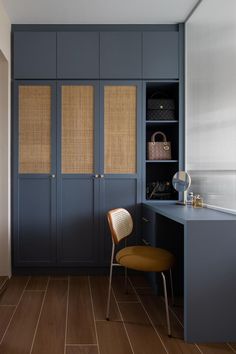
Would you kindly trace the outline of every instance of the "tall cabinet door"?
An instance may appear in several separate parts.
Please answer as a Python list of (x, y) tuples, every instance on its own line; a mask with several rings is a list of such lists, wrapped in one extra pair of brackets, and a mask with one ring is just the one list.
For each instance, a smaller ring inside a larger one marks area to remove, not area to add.
[(101, 235), (103, 235), (103, 250), (101, 251), (103, 261), (108, 262), (111, 250), (111, 239), (106, 218), (107, 211), (114, 208), (123, 207), (129, 210), (134, 220), (134, 232), (130, 242), (135, 243), (138, 236), (138, 229), (137, 225), (139, 212), (138, 207), (140, 200), (140, 143), (141, 139), (140, 135), (141, 111), (141, 83), (138, 81), (108, 81), (101, 84), (101, 126), (102, 136), (100, 149), (101, 153), (101, 176), (100, 180), (101, 186), (101, 196), (100, 200), (101, 204)]
[(58, 138), (58, 177), (57, 181), (58, 209), (58, 257), (60, 265), (95, 265), (98, 258), (98, 228), (97, 224), (98, 220), (98, 197), (99, 181), (98, 177), (99, 157), (99, 146), (98, 142), (99, 126), (99, 118), (98, 105), (99, 107), (98, 87), (96, 82), (82, 81), (77, 81), (69, 82), (63, 81), (58, 84), (58, 128), (57, 132)]
[(13, 190), (13, 224), (14, 246), (14, 266), (41, 265), (50, 265), (55, 264), (56, 260), (55, 244), (56, 210), (56, 153), (55, 149), (56, 105), (56, 91), (54, 83), (42, 81), (38, 83), (30, 81), (25, 82), (21, 81), (16, 84), (15, 89), (15, 99), (13, 133), (14, 150), (13, 171), (14, 169)]

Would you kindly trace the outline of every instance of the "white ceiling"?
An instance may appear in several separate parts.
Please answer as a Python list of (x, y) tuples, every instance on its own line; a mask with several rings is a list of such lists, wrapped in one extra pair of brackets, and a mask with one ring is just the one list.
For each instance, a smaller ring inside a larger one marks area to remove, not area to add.
[(17, 24), (116, 24), (165, 24), (183, 22), (198, 0), (1, 0), (12, 23)]

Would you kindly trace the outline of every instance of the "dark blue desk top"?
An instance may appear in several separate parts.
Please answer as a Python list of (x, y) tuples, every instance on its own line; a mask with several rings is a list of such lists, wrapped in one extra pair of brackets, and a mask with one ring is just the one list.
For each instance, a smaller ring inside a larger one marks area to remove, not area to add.
[(157, 213), (178, 222), (182, 224), (193, 221), (236, 221), (236, 215), (231, 214), (218, 211), (206, 208), (194, 208), (191, 206), (177, 205), (170, 204), (166, 205), (154, 204), (143, 203), (143, 206), (147, 207)]

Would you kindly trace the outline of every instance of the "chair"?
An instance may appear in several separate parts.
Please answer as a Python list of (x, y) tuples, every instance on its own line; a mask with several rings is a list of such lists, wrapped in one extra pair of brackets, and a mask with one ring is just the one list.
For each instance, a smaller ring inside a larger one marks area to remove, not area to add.
[(131, 234), (133, 229), (133, 223), (131, 215), (126, 209), (120, 208), (108, 211), (107, 216), (112, 239), (112, 247), (110, 269), (109, 284), (107, 304), (106, 319), (109, 320), (110, 302), (113, 266), (121, 266), (125, 267), (125, 282), (127, 285), (127, 268), (140, 271), (151, 272), (160, 272), (162, 276), (163, 281), (165, 304), (166, 316), (168, 332), (168, 336), (171, 336), (171, 329), (170, 325), (168, 301), (166, 282), (164, 271), (170, 270), (170, 274), (172, 295), (173, 297), (173, 291), (171, 269), (174, 263), (174, 257), (171, 253), (164, 249), (147, 246), (133, 246), (125, 247), (118, 251), (115, 258), (117, 263), (114, 263), (115, 247), (117, 245)]

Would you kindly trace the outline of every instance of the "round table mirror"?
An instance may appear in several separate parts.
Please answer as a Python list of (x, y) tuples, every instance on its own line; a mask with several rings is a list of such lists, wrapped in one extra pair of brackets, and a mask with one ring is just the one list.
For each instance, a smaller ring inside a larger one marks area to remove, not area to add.
[(173, 176), (172, 183), (172, 184), (175, 190), (176, 190), (179, 192), (184, 192), (188, 190), (191, 184), (191, 180), (190, 176), (187, 172), (183, 171), (179, 171)]

